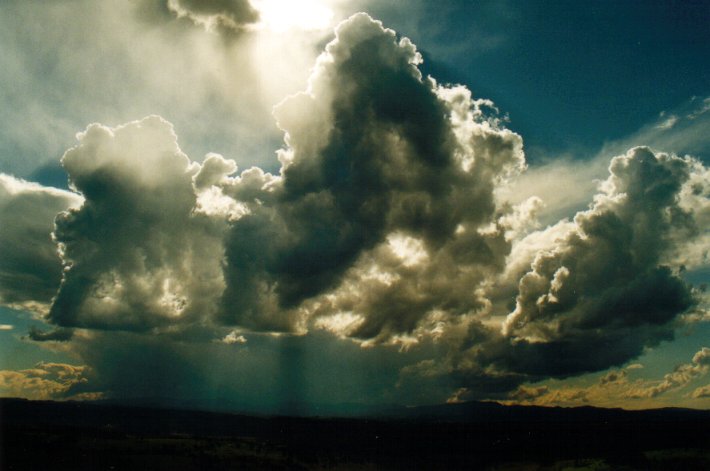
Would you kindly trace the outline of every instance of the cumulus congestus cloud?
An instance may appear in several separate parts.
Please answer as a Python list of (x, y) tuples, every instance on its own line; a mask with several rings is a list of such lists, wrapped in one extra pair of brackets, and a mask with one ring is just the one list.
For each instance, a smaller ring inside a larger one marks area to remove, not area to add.
[(535, 253), (529, 271), (520, 278), (515, 308), (503, 324), (503, 335), (511, 341), (512, 356), (505, 361), (508, 368), (539, 374), (570, 374), (601, 369), (621, 363), (639, 354), (643, 348), (672, 338), (675, 318), (693, 306), (696, 302), (689, 286), (678, 275), (673, 253), (682, 245), (689, 244), (699, 234), (694, 212), (695, 200), (707, 202), (705, 197), (687, 188), (698, 162), (693, 159), (652, 152), (646, 148), (635, 148), (613, 159), (609, 168), (610, 176), (601, 186), (602, 192), (596, 195), (590, 209), (577, 214), (572, 223), (562, 223), (562, 233), (554, 227), (529, 237), (547, 237), (547, 244)]
[[(451, 323), (437, 326), (433, 329), (448, 346), (447, 353), (439, 359), (423, 361), (404, 370), (404, 381), (432, 378), (459, 389), (456, 398), (487, 397), (509, 390), (520, 383), (552, 377), (567, 377), (620, 365), (640, 355), (644, 349), (672, 339), (684, 313), (692, 312), (701, 300), (697, 292), (680, 277), (686, 252), (696, 247), (706, 236), (702, 225), (708, 206), (709, 182), (705, 168), (695, 159), (654, 152), (646, 148), (635, 148), (613, 159), (609, 168), (610, 176), (601, 185), (588, 210), (577, 213), (572, 222), (564, 220), (555, 225), (514, 240), (504, 270), (482, 289), (490, 302), (489, 316), (479, 316), (466, 323), (466, 329)], [(500, 314), (505, 313), (503, 300), (512, 295), (515, 301), (511, 311), (498, 322)]]
[[(34, 332), (33, 339), (69, 339), (71, 327), (84, 329), (70, 341), (90, 365), (102, 341), (121, 355), (129, 343), (168, 359), (174, 342), (190, 353), (189, 369), (196, 371), (201, 363), (194, 344), (204, 342), (217, 357), (239, 346), (245, 364), (249, 349), (277, 341), (256, 332), (307, 333), (302, 345), (337, 343), (352, 356), (356, 344), (396, 355), (401, 395), (411, 380), (422, 391), (427, 383), (457, 400), (507, 393), (528, 381), (568, 376), (620, 365), (663, 340), (671, 339), (682, 314), (691, 312), (699, 303), (698, 295), (680, 276), (681, 271), (708, 265), (709, 171), (697, 160), (637, 147), (612, 160), (608, 177), (586, 211), (539, 231), (534, 217), (544, 202), (534, 197), (513, 206), (502, 199), (498, 190), (526, 170), (522, 139), (496, 119), (491, 102), (474, 98), (464, 86), (444, 86), (420, 73), (421, 57), (412, 43), (361, 13), (338, 25), (335, 36), (315, 63), (306, 91), (287, 98), (274, 111), (285, 138), (277, 154), (282, 168), (273, 174), (255, 166), (239, 172), (235, 161), (209, 153), (201, 164), (190, 160), (180, 149), (171, 124), (156, 115), (113, 128), (94, 124), (78, 135), (79, 143), (61, 159), (73, 189), (84, 197), (58, 192), (41, 214), (57, 214), (52, 245), (50, 216), (41, 218), (45, 259), (54, 258), (54, 274), (29, 291), (3, 284), (3, 302), (53, 301), (47, 320), (60, 329), (50, 333)], [(105, 388), (120, 390), (108, 352), (94, 370)], [(154, 371), (141, 371), (141, 353), (126, 355), (137, 378), (150, 377)], [(177, 364), (164, 372), (168, 380), (192, 377)], [(16, 242), (22, 235), (17, 231), (1, 235)], [(14, 263), (11, 273), (22, 272), (24, 263)], [(196, 2), (169, 2), (187, 8)]]
[[(461, 314), (479, 304), (475, 292), (476, 275), (465, 296), (451, 288), (434, 295), (436, 278), (444, 275), (435, 266), (443, 269), (455, 259), (460, 268), (451, 267), (454, 278), (462, 277), (465, 267), (481, 266), (483, 272), (502, 262), (508, 247), (498, 223), (493, 191), (496, 182), (524, 166), (521, 137), (483, 119), (477, 105), (463, 87), (445, 88), (422, 76), (416, 65), (422, 60), (408, 39), (397, 40), (394, 32), (361, 13), (340, 25), (333, 40), (318, 60), (307, 91), (284, 101), (275, 111), (279, 123), (286, 133), (286, 148), (280, 151), (281, 177), (276, 181), (252, 170), (248, 178), (261, 184), (261, 193), (248, 194), (251, 213), (236, 222), (227, 239), (227, 312), (255, 323), (253, 312), (296, 309), (303, 301), (328, 291), (330, 295), (301, 310), (327, 315), (347, 313), (362, 321), (352, 336), (368, 339), (382, 334), (411, 332), (423, 316), (442, 304), (455, 304)], [(411, 245), (417, 256), (429, 263), (416, 267), (398, 260), (392, 245)], [(237, 183), (223, 185), (223, 192), (243, 199), (244, 178)], [(385, 296), (397, 296), (398, 309), (385, 313)], [(378, 275), (381, 282), (368, 283), (363, 272)], [(261, 307), (246, 306), (244, 301), (261, 303)], [(421, 293), (415, 293), (414, 283), (422, 284)], [(478, 230), (492, 224), (486, 233)], [(394, 285), (385, 280), (402, 280)]]
[(72, 186), (85, 197), (82, 207), (63, 212), (57, 217), (54, 235), (65, 267), (62, 283), (49, 314), (50, 321), (61, 326), (105, 329), (144, 330), (196, 322), (213, 314), (223, 286), (220, 262), (222, 253), (220, 226), (195, 210), (197, 202), (192, 179), (198, 168), (179, 149), (171, 125), (159, 117), (151, 117), (113, 129), (93, 124), (77, 136), (80, 144), (64, 153), (62, 164), (69, 175)]

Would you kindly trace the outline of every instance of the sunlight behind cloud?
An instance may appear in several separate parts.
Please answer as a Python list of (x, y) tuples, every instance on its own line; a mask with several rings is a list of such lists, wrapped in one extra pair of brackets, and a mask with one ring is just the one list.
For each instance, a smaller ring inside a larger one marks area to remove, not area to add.
[(259, 11), (261, 19), (261, 24), (266, 28), (278, 32), (283, 32), (294, 29), (299, 30), (315, 30), (327, 28), (330, 24), (334, 14), (332, 10), (322, 2), (317, 0), (259, 0), (253, 2), (255, 8)]

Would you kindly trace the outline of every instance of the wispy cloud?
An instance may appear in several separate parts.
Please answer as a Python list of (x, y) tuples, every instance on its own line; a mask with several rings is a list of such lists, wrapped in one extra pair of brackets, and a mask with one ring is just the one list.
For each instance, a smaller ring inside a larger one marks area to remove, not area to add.
[(674, 115), (670, 115), (661, 122), (660, 123), (656, 125), (656, 128), (661, 130), (665, 130), (673, 128), (678, 121), (679, 119), (678, 117)]

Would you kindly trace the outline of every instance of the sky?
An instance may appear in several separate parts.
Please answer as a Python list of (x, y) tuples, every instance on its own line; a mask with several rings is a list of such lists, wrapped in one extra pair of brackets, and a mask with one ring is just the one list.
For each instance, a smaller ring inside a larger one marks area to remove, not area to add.
[(8, 1), (0, 4), (0, 336), (0, 395), (35, 399), (145, 401), (202, 408), (288, 414), (351, 411), (361, 407), (491, 400), (507, 404), (620, 407), (710, 407), (710, 132), (710, 2), (546, 2), (382, 0), (240, 0)]

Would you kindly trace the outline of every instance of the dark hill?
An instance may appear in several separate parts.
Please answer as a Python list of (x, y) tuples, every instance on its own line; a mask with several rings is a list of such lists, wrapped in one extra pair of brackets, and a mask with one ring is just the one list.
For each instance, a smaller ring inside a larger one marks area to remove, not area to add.
[(525, 407), (476, 402), (413, 408), (385, 407), (376, 418), (263, 417), (201, 411), (78, 402), (55, 402), (2, 399), (0, 403), (1, 470), (46, 469), (98, 470), (141, 469), (342, 469), (628, 469), (710, 469), (710, 411), (679, 409), (628, 411), (618, 409)]

